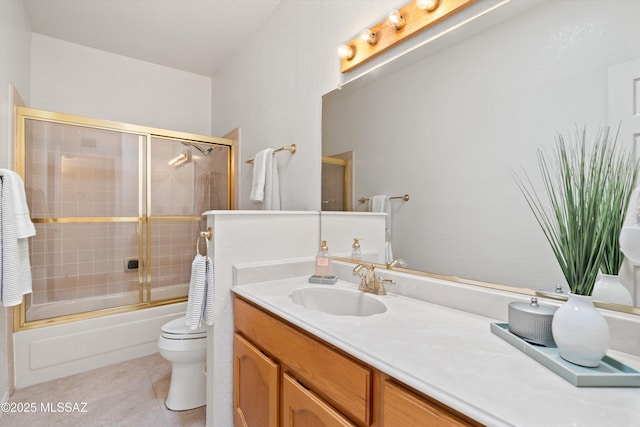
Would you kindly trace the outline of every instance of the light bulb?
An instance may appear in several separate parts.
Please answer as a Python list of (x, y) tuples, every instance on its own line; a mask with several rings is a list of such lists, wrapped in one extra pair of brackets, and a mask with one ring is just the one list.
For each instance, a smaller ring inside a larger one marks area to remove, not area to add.
[(416, 6), (420, 9), (428, 11), (426, 12), (431, 12), (435, 10), (439, 5), (440, 1), (438, 0), (416, 0)]
[(338, 46), (337, 51), (338, 57), (342, 59), (346, 59), (348, 60), (352, 59), (355, 55), (355, 49), (353, 46), (345, 45), (347, 44), (343, 44)]
[(386, 21), (388, 25), (398, 30), (402, 29), (405, 25), (405, 20), (398, 10), (392, 10), (389, 14)]
[(372, 32), (370, 29), (363, 29), (360, 33), (360, 39), (364, 42), (368, 43), (368, 44), (374, 46), (377, 42), (377, 34)]

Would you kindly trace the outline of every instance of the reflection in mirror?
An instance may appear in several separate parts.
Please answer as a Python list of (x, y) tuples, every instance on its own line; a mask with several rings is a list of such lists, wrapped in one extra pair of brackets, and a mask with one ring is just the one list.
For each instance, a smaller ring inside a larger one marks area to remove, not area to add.
[[(635, 17), (640, 16), (640, 1), (561, 1), (549, 2), (378, 79), (369, 78), (366, 85), (348, 85), (323, 97), (323, 157), (350, 151), (353, 155), (353, 190), (351, 211), (367, 211), (369, 204), (356, 201), (363, 196), (411, 194), (411, 201), (394, 200), (391, 204), (391, 243), (395, 258), (404, 258), (411, 269), (521, 288), (552, 289), (565, 281), (545, 238), (513, 180), (512, 170), (530, 172), (538, 189), (536, 148), (552, 149), (557, 133), (567, 135), (584, 126), (595, 133), (600, 125), (622, 123), (621, 142), (632, 145), (635, 136), (627, 125), (627, 94), (633, 99), (633, 85), (617, 84), (620, 66), (640, 77), (640, 66), (630, 62), (640, 57), (640, 28)], [(626, 265), (635, 306), (640, 306), (640, 294), (633, 289), (638, 269)], [(624, 87), (622, 95), (613, 88)]]
[(349, 152), (341, 153), (322, 157), (322, 211), (352, 211), (353, 206), (352, 202), (353, 196), (353, 170), (352, 166), (353, 162), (353, 152)]

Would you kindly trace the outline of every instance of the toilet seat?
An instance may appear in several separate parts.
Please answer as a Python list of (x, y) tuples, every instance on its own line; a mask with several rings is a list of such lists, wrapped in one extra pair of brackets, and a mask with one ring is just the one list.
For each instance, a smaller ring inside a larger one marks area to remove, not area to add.
[(203, 326), (196, 329), (190, 329), (185, 322), (185, 317), (181, 317), (164, 324), (161, 328), (161, 336), (164, 338), (174, 340), (182, 340), (201, 339), (206, 338), (207, 334), (206, 327)]

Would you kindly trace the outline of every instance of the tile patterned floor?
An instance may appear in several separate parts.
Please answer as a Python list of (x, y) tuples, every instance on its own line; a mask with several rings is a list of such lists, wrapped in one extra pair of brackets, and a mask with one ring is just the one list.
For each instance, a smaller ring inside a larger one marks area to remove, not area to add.
[(0, 427), (56, 427), (60, 426), (79, 427), (147, 427), (205, 427), (205, 407), (187, 411), (174, 412), (167, 409), (164, 402), (166, 398), (170, 382), (171, 364), (157, 353), (152, 355), (82, 373), (18, 390), (11, 396), (9, 403), (14, 410), (26, 408), (35, 409), (32, 413), (4, 412), (0, 418)]

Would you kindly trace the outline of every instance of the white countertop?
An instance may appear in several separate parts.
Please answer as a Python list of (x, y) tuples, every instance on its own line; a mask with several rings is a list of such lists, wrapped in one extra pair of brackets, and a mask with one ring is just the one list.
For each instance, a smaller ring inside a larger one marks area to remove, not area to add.
[[(308, 310), (294, 303), (288, 296), (292, 290), (310, 286), (327, 287), (308, 283), (307, 276), (235, 286), (232, 291), (389, 375), (488, 426), (633, 426), (640, 426), (640, 388), (626, 388), (576, 387), (490, 332), (490, 324), (496, 320), (397, 295), (370, 296), (384, 302), (387, 308), (385, 313), (365, 317), (337, 316)], [(609, 350), (608, 355), (636, 368), (640, 368), (640, 357)], [(357, 290), (356, 285), (339, 280), (334, 288)]]

